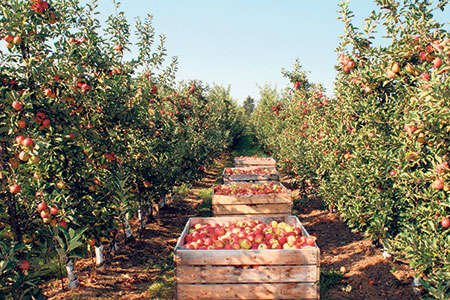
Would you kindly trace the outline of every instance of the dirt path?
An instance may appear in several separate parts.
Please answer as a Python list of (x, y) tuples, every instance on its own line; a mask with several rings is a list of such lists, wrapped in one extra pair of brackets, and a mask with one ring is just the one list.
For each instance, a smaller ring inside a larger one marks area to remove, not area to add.
[[(46, 284), (44, 288), (45, 293), (51, 300), (62, 299), (66, 300), (85, 299), (150, 299), (154, 300), (173, 299), (173, 289), (174, 285), (172, 255), (176, 240), (179, 236), (189, 217), (210, 214), (210, 207), (202, 202), (202, 192), (212, 187), (218, 180), (224, 166), (231, 164), (231, 155), (218, 159), (214, 166), (205, 171), (205, 177), (184, 194), (177, 197), (166, 208), (161, 210), (156, 220), (147, 226), (142, 236), (129, 245), (122, 245), (117, 255), (111, 259), (111, 263), (100, 268), (93, 275), (91, 259), (78, 260), (76, 264), (81, 285), (76, 291), (61, 291), (60, 282), (55, 280)], [(311, 198), (308, 202), (298, 202), (295, 207), (299, 218), (310, 234), (316, 233), (321, 251), (321, 299), (419, 299), (413, 292), (411, 284), (413, 275), (405, 264), (395, 263), (388, 259), (384, 259), (380, 250), (372, 247), (361, 235), (351, 232), (340, 219), (338, 214), (325, 210), (320, 199)], [(348, 271), (344, 275), (338, 271), (343, 265)], [(293, 194), (297, 198), (300, 191), (294, 189)], [(288, 178), (281, 179), (289, 186)]]

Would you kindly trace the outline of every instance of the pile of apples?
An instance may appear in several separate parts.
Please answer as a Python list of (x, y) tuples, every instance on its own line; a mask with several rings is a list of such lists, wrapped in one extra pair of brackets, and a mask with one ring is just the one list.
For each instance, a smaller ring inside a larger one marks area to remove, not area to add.
[(278, 184), (275, 184), (272, 182), (268, 183), (252, 184), (226, 185), (219, 185), (214, 188), (214, 194), (217, 195), (256, 195), (275, 194), (279, 194), (283, 192), (286, 192), (282, 186)]
[(276, 174), (276, 170), (274, 169), (260, 168), (255, 168), (251, 169), (247, 168), (225, 168), (224, 172), (226, 173), (224, 174), (228, 176), (233, 175), (247, 175), (252, 174), (257, 175), (272, 174)]
[(263, 157), (247, 156), (243, 156), (239, 157), (236, 157), (235, 160), (249, 160), (266, 161), (270, 161), (273, 159), (270, 157)]
[(300, 249), (304, 247), (316, 245), (316, 236), (303, 236), (302, 231), (300, 227), (293, 227), (284, 222), (278, 222), (274, 220), (267, 224), (257, 221), (249, 220), (251, 221), (244, 221), (230, 222), (226, 224), (197, 224), (190, 229), (183, 242), (185, 248), (195, 250), (211, 250), (224, 249), (229, 250), (246, 249)]

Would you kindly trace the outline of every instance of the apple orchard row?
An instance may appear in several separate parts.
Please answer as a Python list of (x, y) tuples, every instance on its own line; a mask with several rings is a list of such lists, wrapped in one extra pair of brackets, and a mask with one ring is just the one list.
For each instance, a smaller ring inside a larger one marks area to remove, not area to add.
[[(103, 254), (113, 253), (117, 249), (119, 241), (131, 239), (135, 229), (130, 226), (129, 219), (138, 218), (140, 230), (152, 216), (152, 209), (167, 198), (176, 186), (199, 178), (217, 153), (222, 153), (242, 131), (242, 112), (232, 100), (228, 89), (195, 81), (176, 83), (177, 58), (167, 58), (164, 36), (155, 35), (151, 16), (136, 21), (135, 32), (137, 43), (133, 46), (129, 40), (131, 27), (123, 13), (111, 14), (103, 27), (96, 16), (96, 5), (90, 6), (82, 5), (75, 1), (14, 0), (0, 3), (1, 19), (0, 30), (6, 50), (0, 53), (1, 64), (0, 83), (0, 254), (2, 258), (0, 282), (0, 294), (16, 299), (37, 299), (43, 295), (39, 288), (44, 278), (55, 277), (50, 266), (61, 262), (67, 268), (68, 288), (76, 288), (78, 281), (74, 267), (73, 255), (88, 256), (89, 251), (95, 250), (98, 263), (103, 263)], [(135, 46), (139, 49), (132, 53), (132, 60), (126, 60), (123, 55)]]
[[(359, 30), (354, 23), (349, 3), (343, 2), (340, 6), (340, 17), (346, 29), (337, 50), (335, 98), (328, 99), (322, 86), (308, 81), (307, 75), (297, 61), (293, 71), (285, 71), (284, 75), (292, 82), (281, 94), (267, 87), (262, 92), (262, 99), (252, 116), (252, 122), (259, 140), (280, 164), (283, 171), (290, 173), (305, 192), (319, 195), (331, 209), (336, 209), (352, 229), (363, 234), (384, 250), (407, 261), (416, 274), (416, 279), (431, 296), (438, 299), (450, 297), (450, 288), (443, 283), (450, 281), (450, 258), (445, 250), (450, 247), (450, 171), (449, 167), (450, 97), (450, 35), (448, 29), (433, 18), (433, 14), (448, 9), (447, 3), (416, 3), (412, 1), (384, 1), (366, 21), (366, 30)], [(386, 38), (380, 39), (375, 31), (386, 33)]]

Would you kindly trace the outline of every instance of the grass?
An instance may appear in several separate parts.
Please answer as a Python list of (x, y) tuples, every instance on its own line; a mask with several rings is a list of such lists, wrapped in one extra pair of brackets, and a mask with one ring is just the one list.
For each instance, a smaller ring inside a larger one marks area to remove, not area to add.
[(183, 197), (185, 197), (189, 192), (192, 186), (188, 184), (184, 183), (183, 183), (179, 186), (174, 187), (174, 193), (179, 195)]
[(329, 290), (340, 283), (344, 276), (343, 274), (336, 270), (321, 270), (320, 273), (320, 299), (325, 300), (329, 299), (327, 295), (328, 291)]
[(156, 300), (161, 300), (174, 299), (174, 292), (175, 280), (173, 276), (169, 278), (162, 278), (151, 285), (149, 286), (148, 291), (150, 298)]
[(197, 208), (201, 217), (211, 217), (212, 215), (212, 200), (213, 190), (214, 189), (210, 188), (208, 189), (203, 189), (199, 190), (199, 196), (202, 201), (202, 202)]
[(149, 263), (152, 270), (159, 270), (157, 277), (153, 283), (148, 287), (147, 291), (151, 299), (157, 300), (161, 300), (174, 299), (175, 289), (174, 265), (173, 260), (173, 255), (170, 256), (157, 261), (150, 260)]
[(264, 157), (268, 155), (264, 153), (264, 152), (260, 145), (257, 141), (255, 136), (251, 133), (250, 129), (247, 128), (234, 147), (233, 146), (232, 154), (234, 157), (239, 156), (259, 156)]

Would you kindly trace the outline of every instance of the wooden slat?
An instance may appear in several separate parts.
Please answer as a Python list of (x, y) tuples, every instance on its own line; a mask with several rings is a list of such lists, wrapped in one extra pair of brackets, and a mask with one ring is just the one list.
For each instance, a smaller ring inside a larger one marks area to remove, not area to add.
[(197, 267), (183, 266), (177, 267), (176, 273), (178, 283), (206, 283), (210, 284), (217, 283), (264, 283), (291, 282), (304, 283), (309, 282), (313, 283), (317, 281), (319, 272), (318, 266), (314, 265), (294, 266), (291, 265), (287, 266), (260, 266), (255, 269), (239, 269), (235, 267), (229, 267), (225, 266), (217, 267)]
[(315, 246), (313, 247), (305, 247), (301, 249), (288, 249), (290, 250), (278, 249), (248, 250), (190, 250), (183, 248), (175, 249), (174, 260), (177, 266), (183, 266), (224, 265), (229, 266), (252, 265), (319, 265), (320, 261), (319, 248)]
[(230, 183), (240, 184), (245, 183), (267, 183), (273, 181), (278, 181), (278, 176), (274, 175), (268, 176), (270, 175), (260, 175), (256, 176), (248, 175), (234, 175), (230, 176), (225, 176), (223, 177), (223, 181), (225, 184)]
[(269, 283), (267, 284), (210, 284), (206, 285), (184, 284), (179, 284), (177, 287), (177, 295), (179, 300), (204, 299), (212, 300), (213, 299), (230, 300), (239, 299), (319, 299), (318, 285), (310, 283), (295, 284), (291, 283)]
[(233, 205), (212, 205), (213, 210), (213, 214), (218, 215), (226, 215), (239, 214), (243, 215), (250, 214), (265, 214), (269, 213), (278, 214), (282, 215), (291, 213), (291, 204), (264, 204), (242, 205), (235, 204)]
[[(238, 174), (228, 175), (226, 174), (226, 170), (225, 168), (222, 174), (223, 180), (225, 182), (233, 182), (240, 181), (244, 182), (255, 181), (263, 181), (261, 182), (270, 181), (278, 181), (279, 179), (278, 173), (253, 174)], [(270, 171), (272, 171), (276, 169), (272, 167), (265, 167), (261, 168), (255, 167), (244, 168), (246, 169), (266, 169)], [(241, 169), (243, 168), (230, 168), (232, 170)]]
[[(283, 214), (277, 213), (257, 213), (253, 214), (247, 213), (244, 215), (247, 217), (261, 217), (259, 216), (269, 217), (286, 216), (291, 215), (291, 212)], [(238, 214), (213, 214), (213, 216), (218, 217), (239, 216)], [(242, 216), (244, 216), (243, 214)]]
[(279, 194), (254, 195), (212, 195), (212, 205), (239, 204), (271, 204), (286, 203), (293, 204), (292, 195), (289, 193), (283, 193)]
[(269, 180), (263, 181), (265, 180), (249, 181), (235, 181), (223, 179), (223, 184), (231, 185), (231, 184), (235, 185), (236, 184), (246, 184), (250, 183), (255, 184), (262, 184), (271, 182), (274, 180)]
[(234, 166), (237, 167), (275, 167), (276, 165), (276, 161), (272, 158), (269, 160), (263, 160), (265, 161), (259, 160), (239, 160), (235, 158), (234, 161)]

